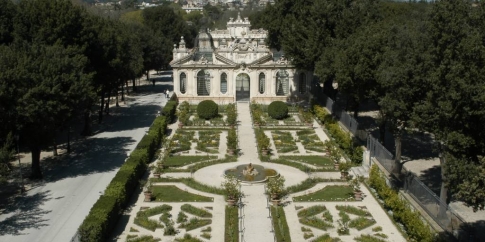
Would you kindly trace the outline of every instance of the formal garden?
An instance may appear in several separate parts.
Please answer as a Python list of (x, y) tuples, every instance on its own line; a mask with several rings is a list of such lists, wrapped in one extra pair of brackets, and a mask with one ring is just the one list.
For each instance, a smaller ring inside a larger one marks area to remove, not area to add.
[[(135, 168), (136, 174), (129, 176), (130, 181), (123, 189), (125, 196), (116, 197), (119, 192), (115, 180), (95, 206), (81, 228), (82, 233), (92, 238), (112, 229), (113, 221), (103, 220), (96, 222), (103, 209), (97, 210), (109, 203), (108, 198), (115, 196), (113, 202), (121, 201), (110, 214), (118, 214), (129, 199), (129, 190), (133, 189), (139, 193), (123, 232), (117, 239), (122, 241), (239, 241), (241, 237), (241, 202), (244, 195), (241, 189), (241, 179), (231, 175), (224, 175), (224, 170), (216, 171), (217, 176), (209, 176), (197, 179), (198, 171), (240, 166), (247, 177), (262, 164), (285, 166), (302, 172), (301, 182), (286, 181), (284, 175), (273, 169), (264, 170), (266, 177), (265, 187), (272, 229), (276, 241), (403, 241), (407, 238), (419, 238), (418, 232), (425, 233), (428, 228), (421, 223), (423, 230), (413, 232), (419, 223), (414, 220), (407, 226), (405, 220), (417, 215), (413, 212), (405, 214), (385, 213), (378, 201), (386, 208), (402, 205), (390, 204), (383, 196), (389, 196), (390, 191), (385, 192), (377, 172), (373, 172), (370, 180), (349, 175), (350, 168), (361, 163), (357, 156), (362, 156), (362, 150), (332, 119), (321, 107), (315, 106), (311, 112), (301, 108), (278, 104), (275, 111), (270, 105), (250, 104), (252, 127), (259, 160), (263, 162), (253, 166), (241, 160), (245, 151), (245, 144), (240, 144), (238, 138), (241, 131), (236, 104), (218, 105), (211, 101), (194, 104), (173, 102), (166, 105), (162, 115), (154, 123), (147, 136), (139, 144), (140, 149), (134, 151), (128, 160), (142, 159)], [(366, 184), (375, 185), (376, 200)], [(168, 124), (171, 136), (164, 136)], [(102, 229), (91, 230), (97, 222)], [(391, 225), (390, 217), (395, 219), (397, 225)], [(145, 169), (149, 171), (148, 177), (143, 176)], [(254, 219), (267, 219), (267, 214), (262, 217)], [(119, 179), (127, 176), (119, 173)]]

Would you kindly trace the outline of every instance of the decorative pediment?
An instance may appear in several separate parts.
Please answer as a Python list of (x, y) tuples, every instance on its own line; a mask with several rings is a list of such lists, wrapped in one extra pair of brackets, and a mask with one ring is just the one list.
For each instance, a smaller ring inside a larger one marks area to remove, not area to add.
[(249, 66), (254, 65), (260, 65), (270, 61), (272, 61), (273, 57), (271, 54), (266, 54), (268, 55), (263, 56), (260, 58), (248, 64)]
[(228, 65), (235, 66), (233, 65), (237, 65), (238, 64), (233, 61), (221, 55), (216, 53), (215, 55), (216, 59)]
[(193, 54), (189, 54), (189, 55), (183, 57), (172, 61), (171, 63), (170, 61), (170, 65), (181, 65), (185, 63), (187, 63), (192, 60), (193, 56)]

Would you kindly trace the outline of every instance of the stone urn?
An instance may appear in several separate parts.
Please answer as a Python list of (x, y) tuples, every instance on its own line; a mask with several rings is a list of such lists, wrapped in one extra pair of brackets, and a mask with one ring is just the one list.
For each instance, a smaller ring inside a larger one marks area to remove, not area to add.
[(337, 162), (334, 163), (334, 168), (335, 170), (339, 170), (339, 163)]
[(272, 199), (272, 204), (273, 206), (277, 206), (280, 205), (281, 200), (277, 199)]
[(354, 197), (356, 201), (362, 201), (362, 191), (360, 190), (355, 190), (354, 193)]
[(227, 149), (227, 153), (232, 156), (233, 156), (235, 152), (234, 153), (234, 149)]
[(348, 176), (349, 174), (349, 172), (347, 171), (341, 171), (341, 179), (345, 180)]
[(262, 155), (268, 155), (268, 149), (263, 148), (261, 151), (262, 153)]
[(178, 128), (182, 129), (184, 125), (182, 122), (179, 122), (178, 124)]
[(161, 174), (158, 172), (154, 172), (156, 173), (153, 173), (154, 178), (160, 178)]
[(152, 198), (152, 192), (150, 191), (144, 191), (144, 197), (145, 195), (144, 202), (151, 202)]
[(235, 206), (236, 202), (236, 200), (232, 199), (228, 199), (227, 201), (227, 205), (231, 206)]

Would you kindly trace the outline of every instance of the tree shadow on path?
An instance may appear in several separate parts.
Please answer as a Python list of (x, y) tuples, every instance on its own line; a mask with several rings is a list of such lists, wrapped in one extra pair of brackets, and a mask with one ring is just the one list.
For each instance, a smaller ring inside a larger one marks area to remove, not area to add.
[(49, 224), (46, 223), (47, 219), (43, 219), (44, 215), (50, 213), (51, 211), (44, 210), (39, 207), (47, 201), (51, 199), (51, 191), (44, 191), (36, 194), (16, 197), (14, 202), (4, 209), (2, 217), (8, 217), (0, 222), (0, 235), (22, 235), (22, 231), (32, 228), (39, 229)]

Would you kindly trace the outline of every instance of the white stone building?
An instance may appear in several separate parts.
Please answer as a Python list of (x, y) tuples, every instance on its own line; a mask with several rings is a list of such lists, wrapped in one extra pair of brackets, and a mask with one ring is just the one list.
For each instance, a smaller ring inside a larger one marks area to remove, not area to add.
[(173, 54), (173, 59), (170, 64), (173, 69), (174, 91), (181, 102), (186, 101), (197, 103), (203, 100), (210, 99), (220, 103), (229, 103), (237, 101), (254, 101), (260, 103), (268, 103), (275, 100), (288, 101), (289, 99), (296, 100), (308, 99), (310, 95), (310, 84), (313, 77), (312, 72), (298, 70), (284, 57), (283, 53), (269, 48), (264, 44), (268, 32), (262, 29), (250, 30), (250, 23), (247, 18), (242, 19), (239, 15), (236, 20), (231, 18), (227, 24), (227, 29), (199, 33), (194, 49), (187, 49), (183, 37), (178, 46), (174, 45)]

